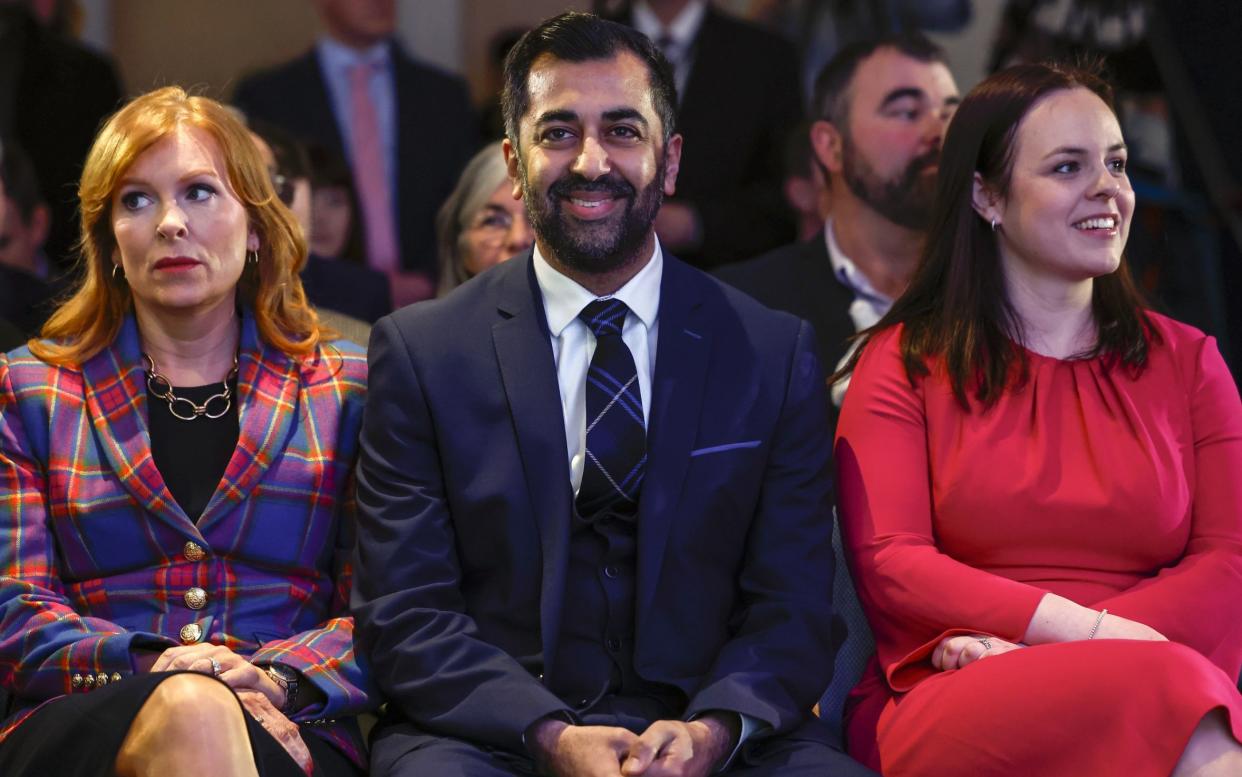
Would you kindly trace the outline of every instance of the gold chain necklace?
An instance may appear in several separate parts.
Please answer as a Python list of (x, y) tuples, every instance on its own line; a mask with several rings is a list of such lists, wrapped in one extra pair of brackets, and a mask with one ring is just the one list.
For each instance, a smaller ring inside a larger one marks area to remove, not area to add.
[(178, 397), (173, 392), (173, 388), (167, 378), (160, 373), (153, 359), (147, 353), (141, 354), (148, 364), (147, 375), (147, 386), (151, 393), (167, 402), (172, 415), (180, 420), (192, 421), (203, 415), (212, 420), (222, 418), (231, 408), (232, 393), (229, 382), (238, 376), (238, 359), (235, 353), (232, 367), (222, 384), (224, 390), (207, 398), (201, 406), (184, 397)]

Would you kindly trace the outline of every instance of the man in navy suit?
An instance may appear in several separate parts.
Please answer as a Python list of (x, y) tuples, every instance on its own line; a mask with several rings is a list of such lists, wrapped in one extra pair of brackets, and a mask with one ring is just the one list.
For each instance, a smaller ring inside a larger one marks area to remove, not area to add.
[(831, 674), (831, 523), (825, 386), (809, 324), (765, 308), (663, 252), (652, 227), (661, 202), (675, 187), (683, 141), (675, 133), (675, 90), (667, 63), (647, 38), (624, 26), (569, 12), (545, 22), (518, 42), (506, 61), (506, 159), (538, 239), (532, 251), (482, 274), (442, 299), (406, 308), (378, 321), (370, 345), (370, 385), (358, 479), (360, 515), (354, 599), (360, 641), (391, 704), (373, 736), (372, 770), (375, 775), (704, 775), (722, 769), (746, 775), (870, 775), (833, 747), (834, 733), (809, 713)]

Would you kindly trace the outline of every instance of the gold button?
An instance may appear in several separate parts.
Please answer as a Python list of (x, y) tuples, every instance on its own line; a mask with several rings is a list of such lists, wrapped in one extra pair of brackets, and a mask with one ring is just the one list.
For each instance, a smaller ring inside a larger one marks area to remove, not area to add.
[(204, 589), (197, 587), (192, 587), (185, 592), (184, 597), (184, 601), (189, 608), (195, 610), (199, 610), (206, 606), (207, 600), (207, 594)]
[(95, 677), (89, 673), (84, 676), (83, 682), (86, 689), (90, 689), (93, 688), (95, 681)]
[(119, 672), (114, 672), (111, 676), (111, 680), (113, 683), (121, 681), (122, 677)]
[(206, 555), (204, 549), (199, 545), (192, 541), (188, 541), (184, 544), (183, 553), (186, 559), (190, 561), (201, 561)]
[(97, 675), (96, 679), (96, 683), (98, 687), (102, 687), (107, 685), (109, 681), (109, 677), (107, 673), (102, 672)]
[(83, 676), (79, 673), (74, 673), (71, 678), (72, 687), (77, 688), (81, 688), (83, 684), (84, 680)]
[(199, 642), (203, 635), (202, 628), (198, 623), (190, 623), (182, 627), (179, 632), (180, 641), (184, 644), (193, 644)]

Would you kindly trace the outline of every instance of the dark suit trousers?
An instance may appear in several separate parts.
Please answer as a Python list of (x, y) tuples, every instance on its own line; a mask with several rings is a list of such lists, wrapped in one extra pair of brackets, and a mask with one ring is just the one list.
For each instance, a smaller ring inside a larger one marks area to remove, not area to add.
[[(371, 776), (379, 777), (534, 777), (538, 774), (530, 758), (503, 751), (484, 748), (462, 740), (430, 736), (405, 723), (386, 727), (374, 736), (371, 753)], [(766, 739), (745, 750), (725, 773), (739, 777), (878, 777), (874, 773), (839, 750), (834, 743), (835, 736), (826, 724), (813, 720), (788, 735)]]

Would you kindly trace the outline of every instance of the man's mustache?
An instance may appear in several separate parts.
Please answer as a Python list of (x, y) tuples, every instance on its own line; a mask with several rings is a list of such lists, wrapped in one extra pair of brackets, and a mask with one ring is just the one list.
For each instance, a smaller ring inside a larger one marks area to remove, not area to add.
[(560, 178), (549, 187), (549, 195), (558, 198), (568, 198), (577, 193), (605, 193), (615, 197), (631, 197), (635, 194), (632, 185), (619, 176), (611, 174), (603, 178), (591, 180), (576, 174), (568, 174)]

